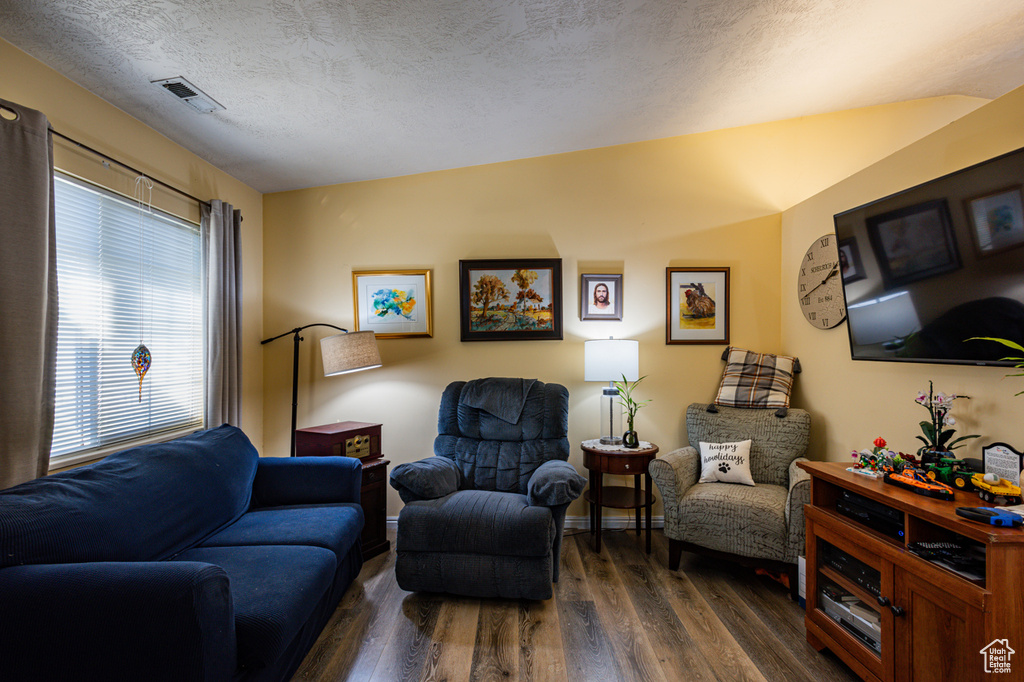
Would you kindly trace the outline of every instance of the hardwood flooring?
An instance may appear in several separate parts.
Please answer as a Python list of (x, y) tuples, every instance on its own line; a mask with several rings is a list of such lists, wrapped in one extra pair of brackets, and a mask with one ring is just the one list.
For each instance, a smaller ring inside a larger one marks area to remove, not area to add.
[(542, 602), (475, 599), (403, 592), (394, 579), (394, 551), (368, 560), (293, 679), (317, 682), (368, 680), (381, 682), (495, 680), (590, 682), (627, 680), (641, 682), (720, 680), (839, 682), (859, 679), (830, 652), (818, 653), (806, 643), (802, 609), (788, 598), (786, 589), (768, 578), (732, 564), (684, 553), (679, 572), (667, 570), (667, 542), (660, 530), (654, 530), (652, 555), (644, 554), (642, 538), (629, 531), (604, 532), (602, 554), (595, 554), (587, 531), (569, 530), (562, 548), (561, 577), (552, 599)]

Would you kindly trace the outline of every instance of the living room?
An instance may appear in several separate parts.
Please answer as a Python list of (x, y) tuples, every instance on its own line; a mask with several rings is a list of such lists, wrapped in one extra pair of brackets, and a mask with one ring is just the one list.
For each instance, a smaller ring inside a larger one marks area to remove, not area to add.
[[(640, 398), (651, 400), (636, 420), (641, 438), (659, 445), (663, 454), (686, 444), (685, 407), (714, 399), (721, 377), (723, 345), (669, 345), (665, 343), (665, 270), (671, 267), (729, 267), (730, 345), (799, 357), (803, 370), (796, 380), (791, 404), (811, 413), (810, 460), (841, 461), (882, 435), (897, 449), (914, 452), (921, 413), (913, 397), (931, 381), (946, 391), (972, 396), (956, 409), (960, 430), (983, 435), (959, 453), (976, 458), (987, 442), (1024, 443), (1015, 386), (1004, 368), (852, 361), (846, 324), (822, 331), (804, 321), (796, 294), (799, 263), (812, 241), (835, 230), (832, 215), (1024, 146), (1024, 86), (991, 100), (951, 94), (598, 148), (394, 177), (265, 192), (247, 185), (9, 43), (0, 39), (0, 98), (44, 112), (56, 130), (200, 198), (229, 200), (242, 214), (242, 429), (263, 457), (289, 454), (293, 349), (284, 340), (263, 346), (260, 340), (315, 321), (354, 328), (352, 272), (391, 269), (426, 269), (432, 271), (433, 336), (380, 340), (381, 368), (341, 377), (324, 377), (318, 346), (327, 329), (309, 329), (299, 353), (297, 426), (301, 428), (349, 420), (382, 424), (382, 448), (392, 467), (431, 455), (441, 393), (449, 382), (489, 376), (522, 376), (565, 385), (569, 392), (569, 462), (584, 472), (580, 443), (598, 435), (600, 386), (584, 380), (584, 341), (612, 336), (639, 340)], [(460, 259), (559, 258), (563, 267), (564, 333), (563, 340), (468, 343), (460, 341)], [(625, 311), (621, 321), (584, 321), (577, 312), (581, 274), (622, 274)], [(70, 145), (54, 141), (55, 167), (131, 196), (133, 177)], [(154, 192), (154, 205), (183, 214), (198, 211), (170, 193)], [(566, 528), (586, 528), (587, 507), (581, 499), (568, 509)], [(395, 490), (388, 490), (387, 513), (391, 527), (403, 505)], [(653, 508), (657, 526), (663, 512), (660, 503)], [(624, 515), (609, 522), (628, 525)]]

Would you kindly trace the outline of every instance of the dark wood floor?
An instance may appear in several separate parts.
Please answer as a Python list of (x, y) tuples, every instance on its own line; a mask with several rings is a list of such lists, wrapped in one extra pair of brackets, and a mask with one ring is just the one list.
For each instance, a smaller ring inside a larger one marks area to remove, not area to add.
[(400, 590), (394, 579), (394, 551), (369, 560), (296, 674), (293, 680), (333, 681), (466, 680), (658, 681), (737, 680), (839, 682), (858, 679), (831, 652), (818, 653), (806, 643), (802, 609), (788, 598), (786, 588), (748, 569), (684, 553), (680, 571), (667, 570), (667, 542), (659, 529), (654, 531), (653, 554), (645, 555), (642, 541), (630, 531), (605, 532), (602, 554), (594, 554), (588, 533), (571, 530), (563, 546), (560, 582), (556, 584), (554, 598), (540, 603), (413, 594)]

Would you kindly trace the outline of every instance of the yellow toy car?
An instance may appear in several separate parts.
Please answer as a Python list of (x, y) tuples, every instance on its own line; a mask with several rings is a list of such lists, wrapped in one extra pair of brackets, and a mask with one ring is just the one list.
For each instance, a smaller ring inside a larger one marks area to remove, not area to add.
[(1007, 480), (999, 477), (995, 474), (978, 474), (972, 476), (971, 483), (978, 489), (980, 498), (987, 502), (995, 504), (998, 497), (1005, 500), (1002, 504), (1023, 504), (1021, 488)]

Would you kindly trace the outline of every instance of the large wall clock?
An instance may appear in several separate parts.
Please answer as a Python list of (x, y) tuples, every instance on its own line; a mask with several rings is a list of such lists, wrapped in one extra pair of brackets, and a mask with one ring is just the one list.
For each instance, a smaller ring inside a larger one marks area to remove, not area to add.
[(815, 240), (807, 250), (800, 264), (798, 279), (798, 302), (805, 319), (817, 328), (826, 329), (834, 327), (845, 319), (845, 308), (842, 289), (842, 282), (835, 234), (827, 234)]

